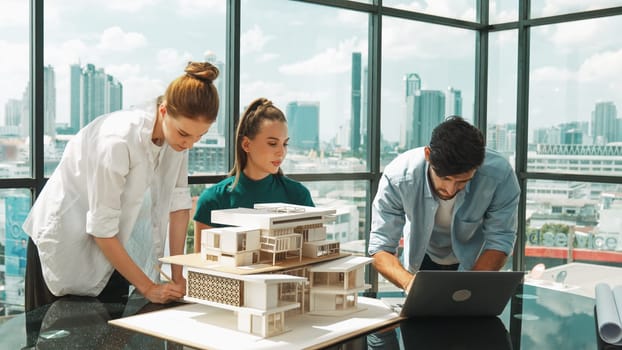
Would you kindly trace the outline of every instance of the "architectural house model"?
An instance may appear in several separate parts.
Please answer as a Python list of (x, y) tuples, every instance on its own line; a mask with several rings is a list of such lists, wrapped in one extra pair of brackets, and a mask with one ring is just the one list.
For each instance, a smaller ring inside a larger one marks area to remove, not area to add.
[(314, 265), (308, 268), (309, 274), (310, 299), (309, 312), (313, 314), (322, 314), (326, 315), (345, 314), (359, 311), (357, 301), (359, 292), (369, 289), (371, 285), (365, 284), (364, 273), (364, 266), (372, 262), (373, 258), (358, 256), (350, 256), (344, 258)]
[(359, 311), (357, 293), (371, 287), (364, 283), (364, 268), (373, 259), (359, 256), (343, 256), (339, 249), (339, 242), (326, 239), (326, 228), (323, 224), (332, 221), (334, 210), (277, 203), (256, 205), (254, 209), (242, 208), (212, 211), (212, 222), (232, 226), (202, 230), (200, 261), (189, 262), (188, 256), (165, 257), (162, 261), (188, 266), (186, 300), (233, 311), (237, 314), (237, 330), (268, 338), (286, 331), (285, 318), (305, 313), (328, 315), (339, 315)]
[[(324, 224), (333, 220), (334, 210), (279, 203), (257, 204), (254, 208), (240, 208), (212, 211), (212, 222), (225, 225), (242, 226), (237, 232), (247, 232), (247, 235), (259, 228), (260, 233), (260, 241), (241, 238), (245, 243), (244, 250), (247, 254), (253, 251), (259, 251), (261, 262), (271, 262), (273, 266), (279, 261), (297, 257), (300, 262), (303, 256), (313, 258), (339, 253), (339, 241), (326, 240), (326, 228)], [(225, 234), (226, 231), (215, 229), (202, 230), (201, 254), (204, 258), (226, 264), (237, 263), (240, 259), (227, 259), (232, 254), (243, 254), (241, 250), (224, 252), (224, 257), (216, 252), (218, 248), (214, 247), (214, 243), (230, 247), (237, 246), (240, 250), (239, 238), (236, 234)], [(217, 235), (218, 241), (213, 240)]]
[(285, 326), (285, 311), (301, 308), (301, 301), (297, 299), (302, 285), (307, 278), (278, 274), (233, 275), (228, 273), (213, 271), (208, 272), (189, 267), (188, 271), (186, 300), (204, 304), (233, 311), (237, 314), (237, 330), (257, 335), (263, 337), (267, 337), (282, 333), (288, 330)]

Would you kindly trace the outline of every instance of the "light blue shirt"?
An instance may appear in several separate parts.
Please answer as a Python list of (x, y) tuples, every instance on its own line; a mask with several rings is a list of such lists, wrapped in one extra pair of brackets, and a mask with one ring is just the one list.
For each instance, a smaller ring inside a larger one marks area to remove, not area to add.
[[(387, 165), (380, 180), (379, 187), (372, 206), (372, 220), (368, 251), (371, 256), (379, 251), (396, 252), (400, 239), (404, 236), (403, 266), (412, 273), (417, 272), (422, 262), (433, 231), (438, 203), (432, 192), (430, 183), (427, 175), (429, 166), (424, 155), (424, 147), (404, 152)], [(472, 180), (457, 195), (452, 215), (451, 236), (452, 249), (460, 264), (460, 269), (470, 270), (483, 250), (498, 250), (510, 255), (515, 242), (517, 225), (517, 212), (520, 190), (516, 176), (508, 161), (495, 151), (487, 150), (484, 162), (477, 170)]]

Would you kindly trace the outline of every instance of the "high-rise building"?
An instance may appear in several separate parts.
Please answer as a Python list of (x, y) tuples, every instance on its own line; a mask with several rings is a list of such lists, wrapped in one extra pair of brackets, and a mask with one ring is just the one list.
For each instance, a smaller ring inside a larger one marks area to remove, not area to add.
[(361, 144), (361, 89), (361, 52), (352, 52), (351, 79), (351, 112), (350, 135), (350, 148), (353, 153), (358, 152)]
[(617, 126), (617, 112), (615, 104), (609, 100), (605, 102), (597, 102), (594, 109), (592, 112), (592, 135), (594, 140), (594, 144), (606, 144), (612, 142), (619, 141)]
[(294, 149), (305, 151), (313, 149), (318, 151), (319, 147), (319, 102), (311, 102), (295, 101), (287, 104), (286, 109), (286, 113), (288, 120), (288, 125), (290, 140), (290, 146)]
[[(76, 65), (71, 65), (71, 127), (76, 132), (97, 117), (101, 115), (122, 109), (123, 105), (123, 88), (121, 83), (112, 76), (105, 73), (103, 68), (98, 69), (92, 64), (87, 64), (81, 68)], [(76, 118), (76, 107), (79, 112), (79, 118)]]
[(81, 128), (80, 118), (81, 112), (80, 102), (81, 100), (81, 83), (82, 69), (80, 64), (71, 64), (70, 67), (70, 128), (74, 134)]
[[(205, 53), (205, 60), (213, 65), (218, 68), (219, 72), (218, 78), (213, 82), (215, 85), (219, 95), (220, 104), (217, 116), (215, 125), (210, 128), (209, 133), (216, 133), (219, 135), (225, 135), (226, 117), (225, 110), (226, 102), (226, 93), (225, 84), (226, 78), (225, 63), (218, 59), (215, 53), (209, 51)], [(250, 101), (244, 101), (244, 103), (250, 103)]]
[(17, 99), (9, 99), (5, 105), (5, 120), (4, 122), (5, 126), (19, 126), (21, 122), (22, 101)]
[(364, 66), (363, 70), (361, 94), (361, 124), (360, 122), (361, 130), (361, 146), (366, 148), (369, 143), (368, 136), (367, 137), (368, 117), (367, 109), (368, 107), (368, 89), (367, 85), (368, 79), (368, 67)]
[(462, 116), (462, 101), (461, 90), (455, 89), (453, 86), (448, 87), (446, 103), (446, 116)]
[(441, 123), (445, 115), (445, 96), (442, 91), (434, 90), (421, 90), (421, 78), (416, 73), (412, 73), (405, 76), (405, 88), (406, 110), (404, 127), (405, 131), (403, 135), (404, 139), (400, 141), (400, 146), (407, 149), (419, 147), (427, 144), (434, 128)]
[(50, 65), (44, 67), (44, 134), (49, 136), (55, 138), (56, 133), (55, 129), (56, 119), (56, 96), (55, 73), (53, 67)]

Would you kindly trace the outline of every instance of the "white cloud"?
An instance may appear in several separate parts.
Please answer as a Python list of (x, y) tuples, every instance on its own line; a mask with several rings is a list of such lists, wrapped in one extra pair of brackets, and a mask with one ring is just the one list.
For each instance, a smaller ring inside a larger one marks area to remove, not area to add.
[(344, 10), (339, 10), (337, 14), (337, 21), (341, 24), (348, 25), (356, 28), (360, 28), (366, 31), (369, 25), (368, 15), (359, 13), (354, 11)]
[(241, 54), (243, 55), (262, 51), (264, 47), (267, 43), (273, 39), (273, 37), (265, 34), (259, 26), (255, 25), (254, 27), (241, 34), (240, 44), (241, 48)]
[(275, 53), (263, 53), (265, 54), (261, 54), (257, 59), (258, 62), (269, 62), (274, 60), (280, 57), (281, 56)]
[(46, 62), (56, 67), (67, 66), (74, 63), (82, 62), (86, 63), (98, 57), (98, 54), (92, 50), (84, 41), (77, 39), (72, 39), (64, 42), (57, 46), (52, 46), (46, 47)]
[(530, 76), (530, 84), (545, 82), (564, 82), (572, 80), (576, 78), (576, 73), (560, 67), (556, 66), (544, 66), (533, 70)]
[(158, 79), (154, 79), (135, 76), (122, 81), (123, 85), (124, 100), (123, 105), (125, 109), (133, 106), (137, 106), (154, 101), (156, 97), (164, 93), (168, 83)]
[(175, 49), (171, 48), (166, 48), (158, 51), (156, 55), (157, 67), (159, 70), (172, 73), (177, 73), (181, 74), (188, 61), (192, 60), (192, 54), (186, 51), (181, 53)]
[(132, 50), (146, 45), (147, 41), (145, 37), (142, 33), (132, 32), (124, 32), (119, 26), (114, 26), (104, 30), (100, 38), (100, 43), (96, 46), (100, 49), (114, 51), (123, 51)]
[[(497, 23), (501, 23), (514, 21), (518, 21), (518, 15), (517, 6), (513, 6), (517, 3), (515, 2), (511, 2), (509, 3), (502, 0), (497, 1), (490, 1), (490, 7), (489, 11), (491, 20), (491, 22)], [(506, 8), (509, 4), (509, 8), (505, 9), (502, 9), (504, 4)]]
[(216, 13), (226, 15), (226, 1), (216, 0), (179, 0), (176, 6), (177, 12), (182, 15), (187, 16), (195, 16), (204, 15), (205, 12)]
[(388, 60), (402, 60), (410, 57), (430, 59), (439, 58), (446, 58), (450, 57), (454, 58), (471, 57), (474, 53), (475, 35), (472, 31), (452, 28), (418, 22), (413, 22), (397, 19), (385, 19), (383, 22), (383, 59)]
[(622, 49), (615, 51), (609, 51), (595, 54), (585, 59), (576, 71), (558, 66), (544, 66), (533, 70), (530, 79), (530, 83), (533, 84), (544, 82), (550, 82), (567, 83), (573, 81), (577, 83), (599, 83), (605, 86), (612, 81), (622, 79), (622, 66), (618, 63), (622, 61)]
[(548, 16), (580, 11), (584, 11), (610, 7), (619, 5), (617, 1), (607, 0), (592, 0), (588, 1), (582, 0), (547, 0), (542, 7), (541, 10), (533, 5), (533, 11), (540, 16)]
[(2, 11), (0, 11), (0, 28), (17, 27), (22, 27), (26, 30), (28, 30), (29, 20), (29, 2), (21, 0), (3, 0), (2, 7)]
[(2, 63), (0, 66), (0, 75), (4, 83), (0, 83), (0, 124), (4, 123), (4, 106), (8, 99), (21, 99), (23, 93), (26, 88), (29, 77), (29, 61), (28, 59), (29, 51), (27, 42), (19, 43), (14, 43), (0, 40), (0, 52), (5, 53), (12, 53), (10, 54), (4, 54)]
[(583, 82), (602, 80), (604, 84), (613, 81), (619, 81), (622, 77), (622, 65), (619, 63), (622, 62), (622, 49), (615, 51), (609, 51), (596, 54), (585, 60), (580, 67), (578, 73), (578, 79)]
[(97, 2), (98, 5), (102, 4), (112, 10), (124, 12), (135, 13), (145, 9), (145, 8), (151, 6), (157, 2), (154, 0), (130, 0), (132, 1), (124, 0), (108, 0), (103, 2)]
[(475, 10), (473, 7), (473, 1), (465, 0), (431, 0), (429, 1), (413, 1), (409, 3), (403, 3), (393, 4), (390, 6), (402, 9), (426, 13), (435, 15), (473, 21), (475, 18)]
[(322, 52), (304, 61), (284, 65), (279, 68), (279, 72), (288, 75), (315, 75), (341, 73), (350, 71), (351, 65), (352, 53), (366, 51), (366, 43), (355, 37), (340, 42), (337, 48), (329, 48)]
[(241, 83), (242, 88), (240, 92), (242, 96), (240, 96), (242, 108), (258, 97), (264, 97), (272, 100), (275, 105), (285, 112), (286, 108), (286, 104), (292, 101), (315, 101), (319, 100), (319, 97), (308, 91), (295, 91), (290, 88), (292, 87), (279, 82), (265, 81), (250, 81)]

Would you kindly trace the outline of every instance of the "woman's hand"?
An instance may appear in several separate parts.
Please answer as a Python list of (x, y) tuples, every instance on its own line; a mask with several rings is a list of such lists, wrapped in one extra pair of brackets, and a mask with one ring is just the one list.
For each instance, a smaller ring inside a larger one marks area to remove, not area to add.
[(143, 294), (150, 302), (162, 304), (167, 303), (181, 299), (185, 294), (185, 284), (169, 282), (169, 283), (158, 284), (154, 284), (146, 290)]

